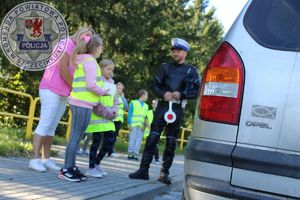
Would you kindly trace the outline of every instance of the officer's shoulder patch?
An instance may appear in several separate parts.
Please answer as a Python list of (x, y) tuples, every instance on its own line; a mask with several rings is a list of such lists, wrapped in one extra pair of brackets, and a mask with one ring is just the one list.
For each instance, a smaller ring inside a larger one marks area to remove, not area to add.
[(164, 63), (160, 66), (163, 68), (166, 68), (172, 64), (173, 63)]
[(162, 63), (161, 67), (162, 66), (167, 66), (171, 64), (172, 63), (168, 62), (166, 63)]

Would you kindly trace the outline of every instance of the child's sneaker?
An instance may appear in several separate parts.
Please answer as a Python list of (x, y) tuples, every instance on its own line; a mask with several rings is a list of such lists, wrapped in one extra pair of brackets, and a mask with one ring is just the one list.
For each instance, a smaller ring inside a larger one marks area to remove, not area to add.
[(138, 161), (138, 155), (136, 154), (134, 154), (133, 157), (134, 160)]
[(75, 173), (79, 178), (80, 176), (81, 181), (86, 181), (88, 179), (87, 176), (82, 173), (78, 168), (78, 167), (75, 166), (72, 168)]
[(102, 178), (103, 177), (102, 173), (95, 168), (89, 168), (86, 173), (87, 176), (89, 176), (97, 178)]
[(119, 156), (120, 155), (116, 153), (112, 153), (110, 156), (114, 158), (118, 158)]
[(89, 156), (89, 151), (82, 151), (82, 154), (86, 156)]
[(134, 159), (133, 153), (132, 152), (128, 154), (128, 159), (130, 160)]
[(29, 166), (29, 168), (39, 172), (45, 172), (46, 170), (46, 169), (43, 164), (41, 160), (39, 159), (30, 159)]
[(159, 165), (160, 163), (159, 159), (156, 159), (155, 162), (155, 164)]
[(103, 170), (100, 165), (95, 165), (95, 169), (100, 172), (103, 176), (107, 176), (108, 175), (107, 172), (103, 171)]
[(67, 168), (69, 169), (62, 168), (59, 174), (58, 173), (58, 178), (60, 179), (67, 180), (73, 182), (80, 182), (81, 180), (81, 176), (80, 178), (76, 172), (75, 174), (75, 170), (74, 172), (73, 168)]
[(58, 171), (61, 169), (60, 167), (56, 165), (56, 163), (52, 160), (48, 159), (44, 159), (46, 160), (43, 160), (43, 165), (48, 169)]
[(83, 155), (83, 152), (80, 150), (79, 149), (76, 153), (76, 154), (81, 155)]

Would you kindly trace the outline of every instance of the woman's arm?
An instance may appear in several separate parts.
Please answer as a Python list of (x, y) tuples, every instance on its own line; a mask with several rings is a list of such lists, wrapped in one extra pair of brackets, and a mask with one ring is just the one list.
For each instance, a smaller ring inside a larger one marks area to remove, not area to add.
[(70, 56), (66, 53), (65, 52), (59, 62), (59, 71), (61, 76), (64, 80), (69, 86), (70, 87), (72, 87), (72, 82), (73, 78), (70, 74), (69, 68)]

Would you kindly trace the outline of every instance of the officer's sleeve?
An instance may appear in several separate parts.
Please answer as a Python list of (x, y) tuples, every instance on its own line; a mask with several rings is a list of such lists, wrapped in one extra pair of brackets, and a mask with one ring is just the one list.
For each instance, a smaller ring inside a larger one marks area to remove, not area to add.
[(165, 74), (164, 68), (165, 67), (161, 66), (159, 71), (155, 74), (152, 87), (153, 89), (154, 94), (159, 98), (163, 98), (163, 96), (166, 91), (165, 92), (162, 88), (162, 85), (164, 80)]
[(200, 77), (198, 73), (196, 68), (194, 67), (192, 67), (190, 73), (189, 72), (185, 79), (185, 89), (183, 93), (181, 98), (184, 99), (196, 99), (198, 95), (200, 87)]

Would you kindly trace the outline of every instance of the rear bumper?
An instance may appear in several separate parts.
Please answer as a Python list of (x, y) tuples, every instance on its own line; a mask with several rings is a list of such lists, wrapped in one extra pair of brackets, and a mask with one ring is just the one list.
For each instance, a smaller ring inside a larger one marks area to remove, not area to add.
[(296, 200), (295, 198), (291, 198), (286, 196), (282, 196), (264, 193), (252, 190), (246, 189), (241, 188), (230, 185), (228, 182), (202, 177), (187, 175), (185, 178), (184, 189), (184, 193), (185, 199), (190, 200), (196, 199), (215, 200), (237, 199), (240, 200)]

